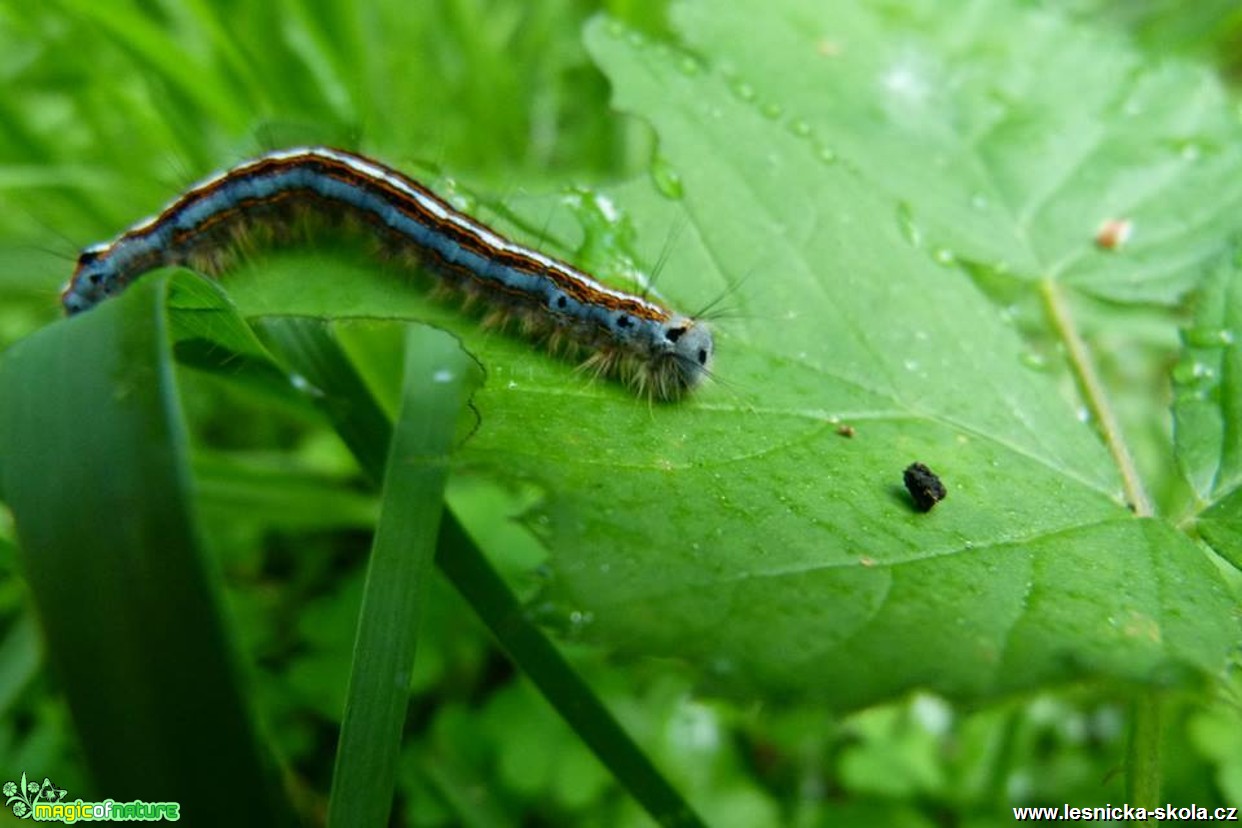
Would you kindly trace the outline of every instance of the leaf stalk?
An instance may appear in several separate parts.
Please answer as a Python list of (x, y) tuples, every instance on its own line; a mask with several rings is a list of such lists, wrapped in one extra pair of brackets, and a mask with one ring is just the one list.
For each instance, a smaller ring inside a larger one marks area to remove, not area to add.
[(1039, 284), (1039, 290), (1048, 319), (1058, 337), (1065, 346), (1068, 362), (1085, 403), (1120, 473), (1126, 498), (1136, 514), (1141, 517), (1154, 516), (1154, 508), (1142, 482), (1116, 415), (1109, 401), (1106, 391), (1093, 362), (1087, 345), (1076, 325), (1063, 290), (1056, 281), (1045, 277)]

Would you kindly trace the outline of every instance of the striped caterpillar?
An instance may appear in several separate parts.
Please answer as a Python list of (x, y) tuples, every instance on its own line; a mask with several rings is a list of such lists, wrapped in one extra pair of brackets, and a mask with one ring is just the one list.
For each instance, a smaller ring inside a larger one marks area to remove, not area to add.
[(231, 259), (226, 249), (253, 234), (282, 238), (292, 235), (289, 228), (305, 215), (334, 227), (356, 225), (371, 230), (382, 244), (439, 276), (442, 285), (487, 308), (487, 321), (503, 323), (514, 319), (525, 334), (547, 343), (553, 351), (563, 348), (588, 355), (584, 365), (597, 374), (615, 376), (641, 394), (672, 401), (697, 388), (709, 372), (713, 354), (712, 334), (704, 322), (674, 312), (649, 299), (604, 286), (573, 266), (514, 242), (461, 213), (411, 178), (363, 156), (328, 148), (298, 148), (268, 153), (194, 185), (157, 215), (135, 225), (110, 242), (85, 248), (62, 295), (63, 308), (70, 316), (89, 309), (151, 269), (181, 264), (214, 275)]

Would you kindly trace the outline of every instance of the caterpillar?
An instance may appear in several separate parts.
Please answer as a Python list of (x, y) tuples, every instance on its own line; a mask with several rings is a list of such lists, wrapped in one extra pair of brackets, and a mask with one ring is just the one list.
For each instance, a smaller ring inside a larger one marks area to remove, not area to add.
[(486, 321), (502, 325), (514, 319), (523, 333), (550, 346), (551, 351), (567, 350), (586, 355), (584, 366), (598, 374), (616, 377), (640, 393), (661, 400), (675, 400), (698, 387), (709, 374), (714, 352), (713, 334), (703, 321), (675, 312), (646, 297), (607, 287), (574, 266), (515, 242), (457, 210), (413, 179), (372, 159), (339, 149), (308, 147), (270, 152), (217, 174), (188, 189), (156, 215), (131, 227), (113, 240), (85, 248), (60, 299), (67, 315), (78, 314), (117, 294), (145, 272), (162, 266), (184, 265), (213, 276), (225, 269), (242, 243), (261, 237), (288, 240), (306, 216), (333, 229), (358, 227), (374, 235), (382, 246), (439, 277), (439, 283), (472, 304), (484, 304)]

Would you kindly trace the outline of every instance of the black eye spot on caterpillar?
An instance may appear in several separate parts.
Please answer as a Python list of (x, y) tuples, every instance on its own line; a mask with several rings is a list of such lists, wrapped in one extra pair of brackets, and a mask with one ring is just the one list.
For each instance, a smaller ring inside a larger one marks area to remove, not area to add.
[(905, 486), (911, 497), (916, 508), (922, 512), (928, 512), (940, 501), (947, 497), (947, 491), (941, 479), (925, 465), (916, 461), (905, 469), (903, 476)]

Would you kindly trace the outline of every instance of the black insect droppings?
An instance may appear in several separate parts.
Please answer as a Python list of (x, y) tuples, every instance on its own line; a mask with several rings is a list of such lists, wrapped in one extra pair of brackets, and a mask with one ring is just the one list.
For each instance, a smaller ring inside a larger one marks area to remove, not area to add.
[(912, 498), (915, 506), (919, 511), (926, 512), (933, 508), (935, 504), (947, 496), (947, 491), (940, 478), (925, 465), (916, 461), (906, 468), (903, 475), (905, 486)]

